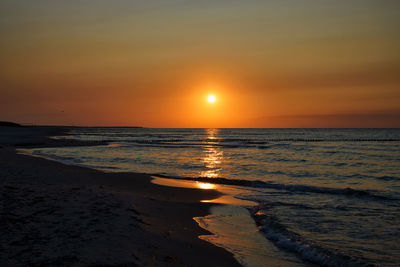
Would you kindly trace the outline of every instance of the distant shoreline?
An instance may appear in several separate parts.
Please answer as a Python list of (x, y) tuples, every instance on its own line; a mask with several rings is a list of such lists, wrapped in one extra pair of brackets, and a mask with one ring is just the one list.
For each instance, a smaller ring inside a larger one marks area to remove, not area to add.
[(17, 123), (4, 121), (0, 121), (0, 126), (11, 127), (22, 127), (22, 125)]

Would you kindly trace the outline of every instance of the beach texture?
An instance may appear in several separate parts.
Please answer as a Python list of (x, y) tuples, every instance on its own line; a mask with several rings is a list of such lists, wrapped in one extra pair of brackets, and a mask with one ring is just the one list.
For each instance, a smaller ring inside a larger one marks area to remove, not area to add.
[(55, 127), (0, 127), (0, 266), (53, 265), (81, 266), (94, 265), (150, 266), (235, 266), (239, 265), (230, 253), (198, 238), (199, 235), (210, 234), (198, 226), (192, 218), (206, 215), (211, 204), (198, 202), (202, 200), (215, 198), (219, 195), (218, 191), (164, 187), (150, 183), (151, 177), (145, 174), (125, 173), (105, 173), (91, 169), (66, 165), (41, 158), (18, 154), (15, 148), (78, 145), (96, 145), (100, 143), (51, 140), (47, 136), (57, 134), (63, 129)]

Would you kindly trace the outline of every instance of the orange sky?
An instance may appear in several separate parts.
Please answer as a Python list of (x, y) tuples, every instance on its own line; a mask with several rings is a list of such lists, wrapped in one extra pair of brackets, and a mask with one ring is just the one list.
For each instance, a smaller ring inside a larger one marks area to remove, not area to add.
[[(0, 120), (39, 124), (168, 127), (400, 127), (400, 37), (398, 33), (400, 26), (400, 1), (303, 1), (230, 1), (160, 0), (156, 1), (98, 0), (79, 1), (23, 0), (3, 0), (0, 4), (0, 32), (3, 37), (0, 43)], [(211, 105), (206, 100), (208, 94), (216, 94), (217, 102)]]

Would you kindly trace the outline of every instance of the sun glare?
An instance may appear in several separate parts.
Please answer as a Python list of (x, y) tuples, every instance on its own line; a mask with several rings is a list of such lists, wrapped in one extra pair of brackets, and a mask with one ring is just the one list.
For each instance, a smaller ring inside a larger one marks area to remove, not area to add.
[(210, 103), (214, 103), (216, 101), (216, 97), (213, 95), (209, 95), (208, 98), (208, 102)]
[(212, 189), (216, 188), (216, 186), (212, 184), (206, 183), (198, 182), (196, 183), (198, 187), (198, 188), (203, 189)]

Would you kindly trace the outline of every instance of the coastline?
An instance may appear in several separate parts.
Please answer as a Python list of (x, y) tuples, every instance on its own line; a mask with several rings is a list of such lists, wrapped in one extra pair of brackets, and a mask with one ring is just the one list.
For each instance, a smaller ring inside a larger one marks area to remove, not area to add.
[(218, 197), (220, 193), (214, 190), (167, 187), (151, 183), (151, 175), (136, 173), (107, 173), (83, 167), (71, 166), (41, 158), (18, 154), (16, 148), (28, 147), (94, 145), (105, 143), (56, 140), (48, 138), (65, 130), (61, 127), (26, 127), (18, 128), (0, 127), (0, 165), (2, 213), (0, 263), (4, 265), (52, 265), (56, 264), (77, 265), (133, 265), (146, 266), (150, 265), (193, 266), (240, 266), (231, 253), (198, 238), (198, 236), (210, 234), (198, 225), (192, 218), (209, 214), (209, 207), (218, 204), (202, 203), (200, 201)]

